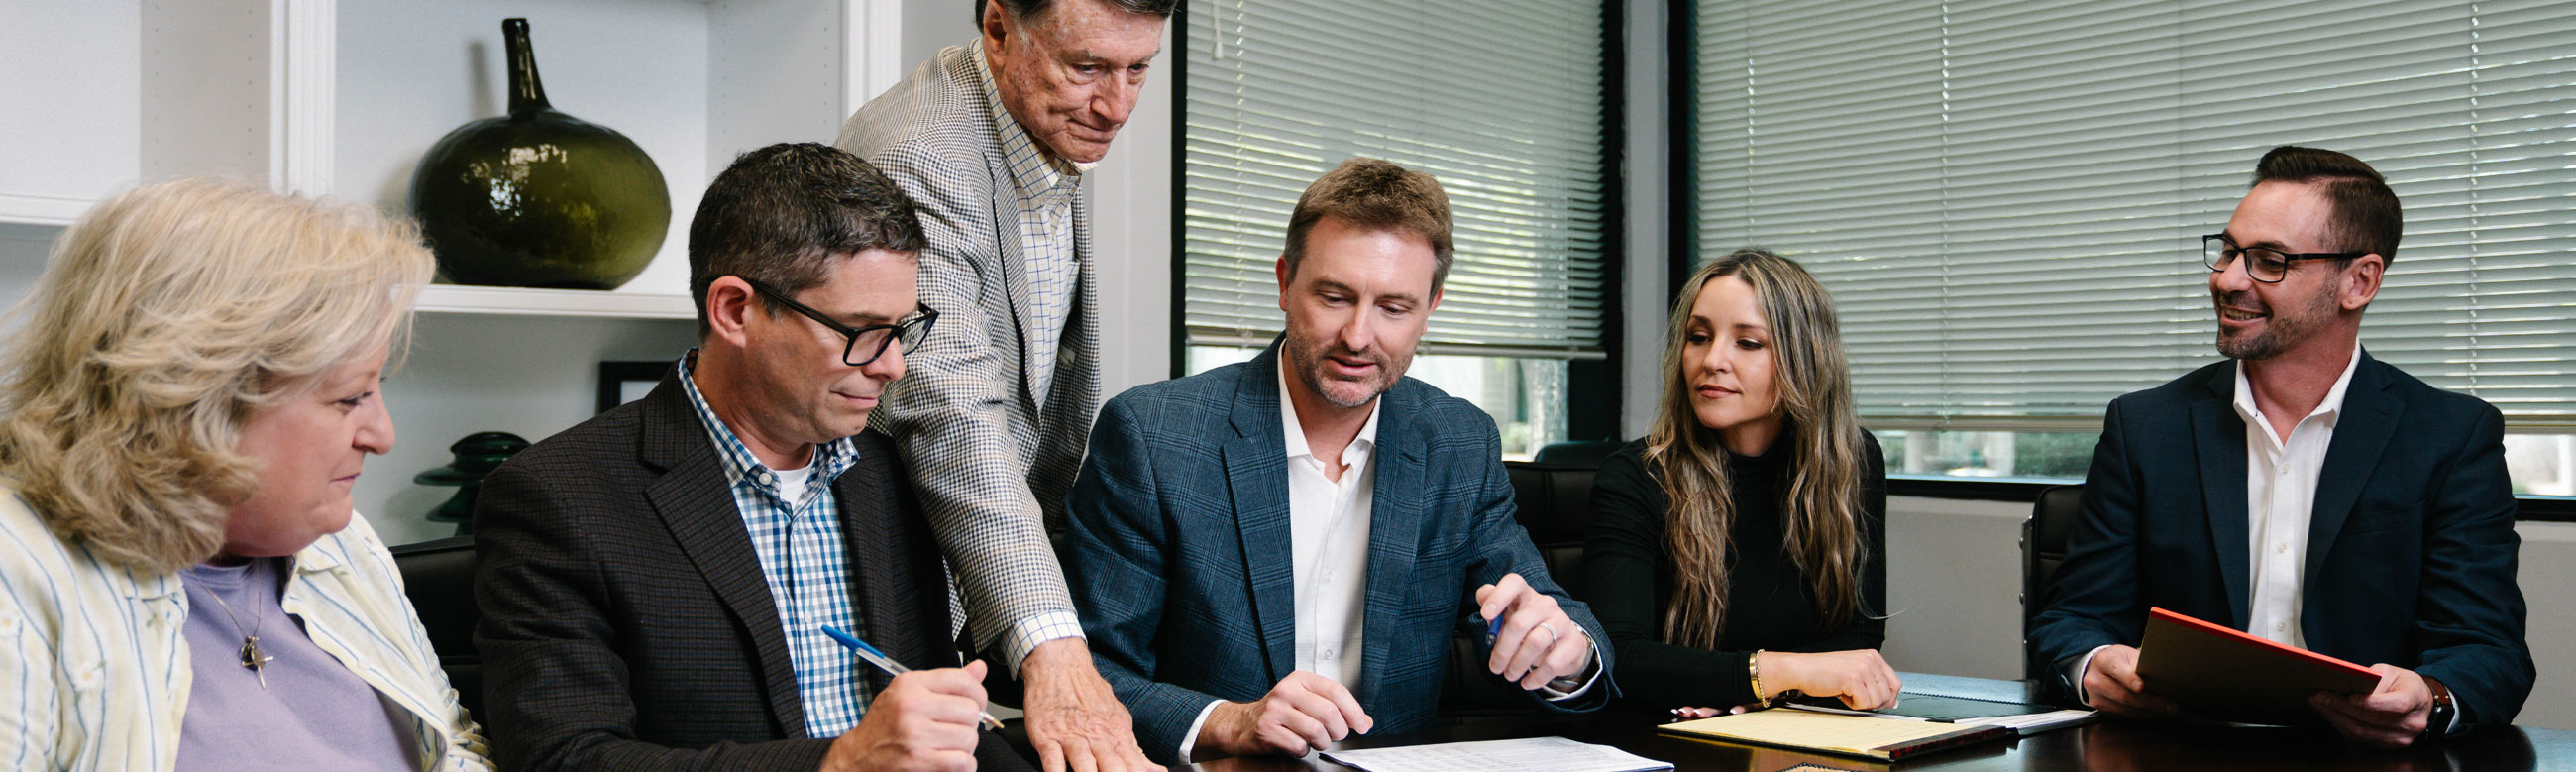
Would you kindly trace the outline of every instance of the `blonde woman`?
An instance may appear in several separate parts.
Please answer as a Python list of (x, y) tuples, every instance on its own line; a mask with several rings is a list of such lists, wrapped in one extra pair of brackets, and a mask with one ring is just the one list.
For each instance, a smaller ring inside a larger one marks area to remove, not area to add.
[(1674, 310), (1664, 355), (1665, 388), (1651, 433), (1608, 457), (1596, 477), (1585, 565), (1590, 602), (1616, 648), (1619, 681), (1628, 699), (1698, 718), (1767, 701), (1792, 691), (1867, 709), (1892, 703), (1901, 683), (1876, 650), (1884, 639), (1884, 471), (1878, 445), (1857, 423), (1834, 310), (1824, 289), (1797, 263), (1767, 252), (1742, 250), (1713, 261), (1686, 282)]
[(411, 228), (362, 207), (314, 202), (220, 181), (189, 179), (128, 191), (99, 204), (61, 235), (46, 271), (24, 303), (0, 388), (0, 768), (85, 770), (484, 769), (483, 741), (438, 667), (384, 545), (352, 511), (350, 492), (366, 454), (386, 452), (394, 438), (379, 379), (406, 337), (411, 299), (429, 278), (432, 261)]

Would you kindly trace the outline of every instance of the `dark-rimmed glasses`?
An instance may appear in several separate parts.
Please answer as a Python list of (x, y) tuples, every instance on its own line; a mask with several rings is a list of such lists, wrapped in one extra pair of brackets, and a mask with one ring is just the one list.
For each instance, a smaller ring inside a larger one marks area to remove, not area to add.
[(2225, 234), (2211, 234), (2202, 236), (2204, 244), (2204, 263), (2214, 272), (2223, 272), (2229, 269), (2241, 255), (2246, 259), (2248, 277), (2263, 283), (2278, 283), (2284, 280), (2291, 263), (2298, 260), (2351, 259), (2370, 254), (2366, 252), (2339, 252), (2287, 253), (2265, 247), (2240, 247), (2232, 243)]
[(843, 336), (847, 342), (842, 357), (845, 364), (853, 367), (864, 366), (878, 359), (899, 339), (902, 343), (902, 351), (908, 354), (916, 349), (925, 338), (938, 317), (938, 313), (924, 305), (918, 306), (913, 314), (895, 322), (852, 328), (759, 282), (737, 276), (761, 295), (819, 323)]

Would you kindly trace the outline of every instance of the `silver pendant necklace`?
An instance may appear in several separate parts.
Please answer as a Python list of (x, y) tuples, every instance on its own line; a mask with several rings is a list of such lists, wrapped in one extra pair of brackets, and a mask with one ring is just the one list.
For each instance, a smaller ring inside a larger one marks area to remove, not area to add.
[(255, 608), (254, 625), (247, 631), (242, 630), (237, 617), (220, 595), (209, 588), (207, 595), (216, 601), (238, 633), (243, 635), (243, 642), (238, 652), (241, 665), (252, 670), (257, 677), (262, 688), (267, 689), (263, 667), (275, 658), (264, 653), (259, 644), (258, 632), (264, 623), (264, 605)]

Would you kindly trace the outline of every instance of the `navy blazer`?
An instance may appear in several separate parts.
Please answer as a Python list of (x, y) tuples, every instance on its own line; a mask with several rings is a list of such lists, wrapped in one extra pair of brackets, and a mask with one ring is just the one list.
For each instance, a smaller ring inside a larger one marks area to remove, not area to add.
[[(1294, 587), (1286, 457), (1275, 344), (1252, 361), (1130, 390), (1105, 404), (1069, 502), (1068, 530), (1058, 548), (1097, 666), (1132, 713), (1144, 751), (1166, 763), (1210, 700), (1255, 701), (1295, 669)], [(1425, 727), (1438, 701), (1453, 632), (1473, 613), (1472, 590), (1514, 572), (1555, 599), (1597, 645), (1604, 673), (1588, 692), (1561, 702), (1532, 701), (1564, 712), (1596, 710), (1612, 695), (1609, 640), (1584, 604), (1572, 599), (1553, 581), (1525, 530), (1515, 521), (1515, 503), (1492, 420), (1474, 406), (1407, 377), (1381, 396), (1367, 566), (1362, 680), (1349, 686), (1382, 735)]]
[[(2525, 637), (2525, 604), (2517, 582), (2516, 510), (2503, 455), (2501, 414), (2481, 399), (2442, 391), (2362, 353), (2323, 464), (2312, 511), (2302, 585), (2301, 628), (2310, 649), (2360, 664), (2387, 663), (2439, 679), (2452, 689), (2462, 710), (2461, 727), (2510, 724), (2532, 688), (2536, 672)], [(2082, 515), (2031, 632), (2038, 660), (2056, 663), (2049, 678), (2072, 694), (2063, 671), (2098, 645), (2139, 643), (2150, 605), (2245, 630), (2250, 614), (2246, 427), (2234, 409), (2235, 364), (2215, 363), (2157, 388), (2123, 396), (2110, 405), (2082, 497)]]

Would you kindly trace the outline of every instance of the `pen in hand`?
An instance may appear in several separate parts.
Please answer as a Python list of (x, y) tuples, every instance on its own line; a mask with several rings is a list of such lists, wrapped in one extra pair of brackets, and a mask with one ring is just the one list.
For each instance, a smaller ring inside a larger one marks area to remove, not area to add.
[[(891, 659), (869, 644), (850, 634), (833, 626), (825, 625), (818, 628), (832, 639), (855, 652), (861, 659), (891, 675), (900, 675), (910, 672), (909, 668)], [(978, 710), (980, 722), (986, 727), (996, 731), (1004, 730), (1003, 723), (987, 711)]]
[[(1569, 674), (1551, 679), (1547, 686), (1561, 692), (1569, 692), (1582, 686), (1583, 682), (1577, 678), (1576, 674)], [(1497, 641), (1503, 622), (1501, 615), (1487, 620), (1487, 627), (1483, 640), (1486, 647), (1490, 650)]]

